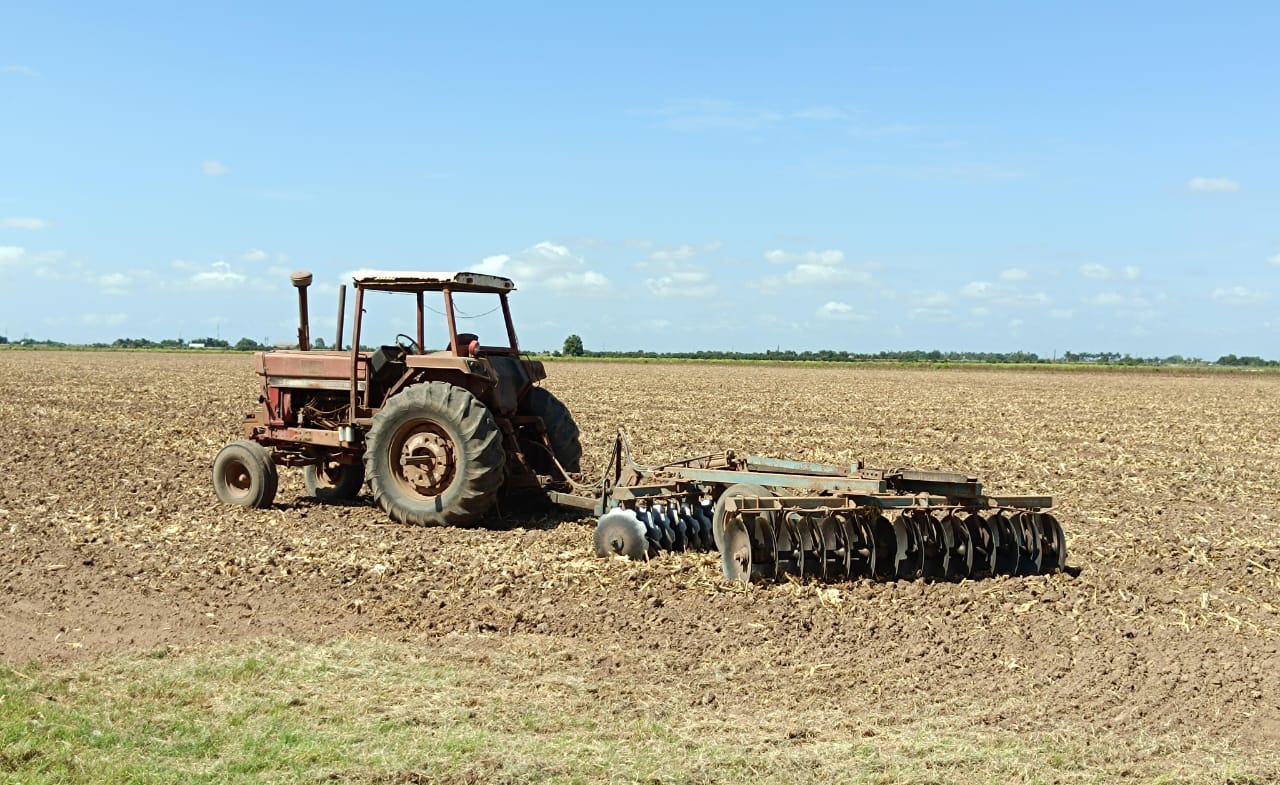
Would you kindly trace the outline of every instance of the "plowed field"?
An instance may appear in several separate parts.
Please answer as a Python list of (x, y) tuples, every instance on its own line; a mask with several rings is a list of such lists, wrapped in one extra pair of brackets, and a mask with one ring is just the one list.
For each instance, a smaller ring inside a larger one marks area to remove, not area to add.
[(352, 506), (321, 506), (304, 495), (299, 470), (283, 470), (275, 507), (260, 511), (219, 506), (211, 493), (209, 464), (257, 396), (248, 356), (0, 351), (0, 662), (69, 668), (166, 646), (178, 652), (260, 639), (320, 643), (346, 637), (524, 653), (570, 652), (558, 668), (600, 688), (597, 696), (621, 716), (704, 716), (739, 729), (743, 745), (822, 744), (856, 736), (872, 746), (883, 728), (954, 728), (1006, 738), (1059, 739), (1079, 757), (1076, 769), (1198, 780), (1240, 770), (1250, 782), (1280, 775), (1280, 375), (772, 367), (739, 365), (554, 363), (547, 386), (571, 407), (582, 429), (585, 467), (601, 466), (616, 428), (629, 431), (637, 460), (650, 463), (725, 449), (800, 459), (970, 471), (992, 492), (1052, 494), (1068, 539), (1070, 574), (954, 583), (856, 583), (726, 586), (711, 554), (666, 555), (647, 564), (590, 557), (591, 519), (572, 513), (495, 517), (489, 529), (419, 529), (391, 524), (367, 498)]

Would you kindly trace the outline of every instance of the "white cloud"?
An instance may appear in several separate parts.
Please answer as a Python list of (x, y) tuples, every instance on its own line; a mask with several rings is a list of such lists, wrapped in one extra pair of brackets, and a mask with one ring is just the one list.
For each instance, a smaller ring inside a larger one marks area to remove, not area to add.
[(34, 69), (28, 66), (20, 64), (10, 64), (0, 67), (0, 72), (24, 76), (33, 77), (38, 76), (38, 72)]
[(115, 295), (122, 295), (126, 293), (126, 288), (130, 282), (129, 277), (122, 273), (110, 273), (98, 277), (96, 283), (102, 290), (104, 294)]
[(950, 304), (952, 298), (944, 292), (935, 290), (925, 294), (919, 301), (922, 306), (929, 307), (938, 307)]
[(727, 130), (753, 130), (774, 124), (783, 119), (783, 114), (744, 106), (731, 101), (713, 99), (673, 100), (655, 110), (642, 111), (637, 113), (658, 118), (660, 125), (673, 130), (688, 131)]
[(1050, 309), (1049, 314), (1050, 318), (1059, 319), (1069, 319), (1073, 317), (1074, 311), (1071, 309)]
[(687, 260), (693, 257), (697, 252), (693, 246), (685, 244), (670, 250), (657, 251), (651, 254), (651, 260), (658, 262), (678, 262)]
[[(722, 244), (719, 240), (697, 245), (691, 244), (683, 244), (675, 247), (661, 248), (651, 253), (648, 260), (636, 264), (636, 269), (674, 270), (679, 269), (681, 264), (701, 254), (714, 252), (720, 250)], [(647, 245), (652, 248), (652, 243)]]
[(1008, 324), (1009, 328), (1016, 330), (1024, 325), (1024, 321), (1021, 319), (1011, 319)]
[(709, 274), (703, 271), (694, 269), (674, 271), (658, 277), (646, 279), (645, 286), (655, 295), (661, 297), (707, 297), (715, 294), (716, 287)]
[(1190, 179), (1186, 185), (1187, 189), (1193, 192), (1235, 192), (1240, 190), (1240, 182), (1224, 177), (1204, 177), (1198, 176)]
[(970, 309), (969, 314), (977, 318), (984, 318), (990, 315), (990, 311), (987, 307), (978, 306)]
[(25, 255), (25, 248), (14, 246), (0, 246), (0, 264), (14, 264), (22, 260)]
[(118, 326), (128, 321), (128, 315), (124, 313), (98, 314), (92, 313), (85, 313), (80, 316), (80, 322), (87, 326)]
[(1080, 267), (1079, 271), (1084, 277), (1096, 280), (1137, 280), (1140, 276), (1141, 271), (1137, 266), (1129, 265), (1115, 270), (1096, 263), (1089, 263)]
[(199, 288), (212, 289), (225, 289), (232, 288), (242, 285), (246, 282), (246, 276), (233, 270), (230, 265), (222, 261), (218, 261), (211, 264), (210, 269), (191, 275), (190, 282)]
[(597, 291), (610, 285), (607, 279), (602, 273), (586, 268), (585, 260), (575, 255), (564, 245), (543, 241), (515, 255), (501, 254), (484, 258), (475, 268), (476, 272), (511, 277), (518, 287), (527, 288), (545, 287), (558, 291)]
[(1107, 291), (1095, 295), (1085, 300), (1086, 304), (1102, 308), (1110, 309), (1111, 314), (1117, 318), (1139, 321), (1143, 321), (1152, 319), (1160, 315), (1155, 306), (1167, 303), (1167, 297), (1161, 293), (1154, 296), (1155, 303), (1143, 296), (1127, 296), (1114, 291)]
[(1011, 268), (1005, 270), (1000, 273), (1000, 279), (1004, 281), (1014, 282), (1019, 281), (1024, 281), (1028, 279), (1029, 275), (1025, 270), (1018, 268)]
[(951, 309), (947, 308), (933, 307), (919, 307), (911, 309), (908, 313), (909, 318), (915, 320), (937, 322), (949, 322), (954, 320), (954, 315)]
[(39, 230), (47, 228), (50, 225), (49, 222), (42, 219), (30, 217), (6, 217), (0, 219), (0, 227), (30, 230)]
[(240, 257), (244, 261), (253, 263), (266, 261), (269, 257), (268, 253), (260, 249), (249, 249)]
[(836, 285), (855, 282), (863, 282), (871, 279), (867, 272), (847, 270), (841, 267), (805, 263), (798, 265), (786, 273), (784, 277), (787, 283), (800, 286), (813, 285)]
[(783, 276), (769, 276), (753, 284), (765, 288), (786, 284), (801, 286), (833, 286), (870, 280), (870, 273), (863, 270), (852, 270), (844, 267), (845, 255), (843, 251), (835, 249), (817, 251), (793, 252), (779, 249), (765, 251), (764, 257), (769, 263), (794, 265)]
[(1280, 266), (1280, 252), (1278, 254), (1268, 257), (1268, 264), (1275, 266)]
[(230, 170), (227, 166), (216, 160), (206, 160), (201, 163), (201, 172), (207, 176), (220, 176), (228, 174)]
[(776, 264), (798, 264), (832, 266), (840, 264), (846, 259), (843, 251), (836, 249), (802, 252), (798, 253), (786, 251), (781, 249), (773, 249), (765, 252), (764, 256), (767, 261)]
[(1211, 298), (1216, 302), (1227, 305), (1236, 306), (1251, 306), (1258, 305), (1268, 302), (1271, 297), (1270, 293), (1252, 289), (1242, 286), (1236, 286), (1227, 288), (1216, 288), (1211, 294)]
[(821, 319), (837, 321), (866, 321), (869, 316), (855, 312), (851, 305), (837, 301), (829, 301), (817, 309), (815, 315)]
[(985, 301), (997, 307), (1019, 307), (1038, 306), (1048, 304), (1051, 299), (1044, 292), (1026, 293), (1008, 284), (999, 284), (983, 281), (974, 281), (961, 288), (959, 293), (962, 297)]
[(846, 112), (836, 107), (826, 105), (812, 107), (796, 112), (794, 116), (798, 118), (819, 121), (831, 121), (844, 119), (848, 116)]

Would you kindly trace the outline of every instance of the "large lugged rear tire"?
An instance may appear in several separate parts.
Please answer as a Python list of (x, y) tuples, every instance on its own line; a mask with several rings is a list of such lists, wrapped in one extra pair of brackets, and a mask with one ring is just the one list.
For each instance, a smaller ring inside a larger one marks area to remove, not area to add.
[(541, 417), (557, 461), (569, 473), (580, 473), (582, 449), (579, 429), (567, 406), (546, 389), (539, 387), (532, 387), (521, 407), (521, 413)]
[(365, 470), (375, 501), (396, 522), (428, 526), (472, 524), (493, 506), (504, 480), (506, 458), (500, 431), (490, 411), (467, 390), (444, 382), (427, 382), (411, 386), (392, 397), (374, 418), (366, 435)]
[(241, 440), (229, 444), (220, 450), (213, 463), (212, 479), (216, 497), (224, 503), (254, 508), (265, 508), (270, 506), (277, 492), (278, 484), (278, 473), (269, 452), (257, 442)]

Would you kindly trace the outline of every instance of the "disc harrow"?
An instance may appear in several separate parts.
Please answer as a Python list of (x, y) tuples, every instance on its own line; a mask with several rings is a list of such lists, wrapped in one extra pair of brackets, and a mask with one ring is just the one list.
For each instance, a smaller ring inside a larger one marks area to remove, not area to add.
[(602, 512), (593, 542), (598, 556), (615, 554), (634, 559), (652, 558), (664, 551), (718, 550), (725, 579), (747, 582), (754, 578), (778, 580), (788, 575), (827, 581), (866, 578), (878, 580), (953, 580), (1046, 574), (1066, 568), (1065, 536), (1047, 496), (987, 496), (975, 477), (955, 473), (902, 469), (882, 470), (737, 456), (733, 451), (646, 468), (631, 460), (624, 435), (619, 435), (609, 475), (602, 484), (597, 509)]

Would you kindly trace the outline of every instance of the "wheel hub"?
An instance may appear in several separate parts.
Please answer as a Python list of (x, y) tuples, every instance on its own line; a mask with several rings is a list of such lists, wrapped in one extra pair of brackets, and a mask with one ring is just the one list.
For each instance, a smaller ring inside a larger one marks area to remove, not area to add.
[(429, 426), (412, 431), (402, 443), (399, 457), (400, 479), (410, 489), (422, 496), (438, 496), (448, 488), (453, 479), (455, 466), (454, 447), (451, 438)]
[(228, 489), (237, 497), (243, 497), (249, 494), (252, 484), (252, 479), (246, 465), (237, 461), (229, 461), (223, 471), (223, 479)]

